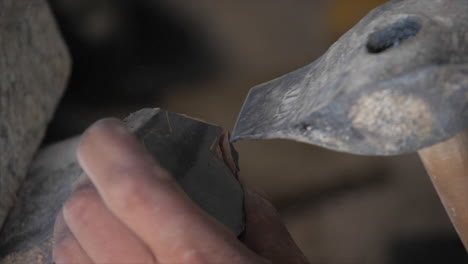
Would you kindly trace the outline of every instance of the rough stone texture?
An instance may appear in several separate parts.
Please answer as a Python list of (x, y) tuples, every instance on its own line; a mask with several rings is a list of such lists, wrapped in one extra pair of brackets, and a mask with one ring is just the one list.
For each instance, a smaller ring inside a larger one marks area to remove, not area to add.
[(38, 264), (53, 264), (51, 260), (52, 258), (52, 253), (51, 249), (53, 245), (52, 239), (44, 242), (28, 250), (23, 252), (19, 252), (9, 255), (2, 260), (0, 260), (0, 263), (5, 264), (23, 264), (27, 263)]
[(47, 5), (44, 0), (0, 0), (0, 144), (1, 153), (0, 158), (0, 227), (1, 227), (13, 203), (20, 184), (24, 178), (34, 154), (44, 134), (46, 126), (65, 87), (70, 65), (67, 53)]
[[(225, 160), (227, 149), (222, 143), (224, 132), (222, 128), (183, 116), (157, 109), (144, 109), (129, 116), (126, 120), (128, 126), (137, 136), (147, 149), (158, 161), (163, 167), (169, 170), (189, 196), (203, 209), (228, 227), (236, 234), (240, 234), (244, 228), (243, 197), (243, 190), (236, 178), (236, 172), (229, 168)], [(75, 154), (80, 138), (74, 138), (51, 146), (41, 151), (32, 165), (27, 177), (20, 190), (17, 201), (6, 222), (5, 227), (0, 234), (0, 264), (39, 263), (51, 263), (52, 237), (55, 218), (60, 209), (72, 191), (72, 184), (82, 173)]]
[[(6, 221), (3, 229), (0, 233), (0, 264), (20, 263), (19, 260), (28, 256), (35, 257), (26, 262), (21, 263), (41, 263), (35, 261), (38, 250), (42, 252), (47, 252), (46, 248), (50, 241), (56, 216), (65, 201), (68, 197), (71, 191), (71, 185), (78, 177), (82, 171), (76, 159), (76, 149), (80, 138), (73, 138), (49, 147), (40, 151), (30, 168), (27, 176), (18, 193), (17, 200)], [(21, 252), (21, 254), (13, 254), (17, 252)], [(49, 246), (48, 250), (52, 248)]]
[(437, 0), (393, 0), (374, 10), (333, 45), (321, 58), (301, 69), (252, 89), (243, 108), (233, 133), (233, 140), (282, 138), (313, 144), (339, 151), (368, 155), (393, 155), (415, 151), (450, 138), (468, 126), (468, 48), (468, 22), (466, 18), (468, 2), (464, 0), (443, 1)]

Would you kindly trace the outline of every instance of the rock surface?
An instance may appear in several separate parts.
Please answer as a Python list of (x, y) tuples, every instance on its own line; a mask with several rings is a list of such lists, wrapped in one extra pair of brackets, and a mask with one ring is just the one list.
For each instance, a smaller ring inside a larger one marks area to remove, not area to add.
[(311, 64), (271, 81), (252, 88), (242, 109), (232, 135), (232, 140), (287, 139), (315, 145), (342, 152), (364, 155), (376, 155), (387, 156), (414, 152), (451, 138), (468, 127), (468, 80), (465, 75), (468, 68), (468, 55), (466, 34), (468, 23), (464, 14), (468, 13), (468, 2), (463, 0), (445, 1), (393, 0), (375, 9), (344, 35), (321, 57)]
[(4, 228), (0, 234), (0, 264), (14, 264), (27, 263), (36, 264), (51, 263), (52, 234), (55, 218), (63, 203), (68, 197), (71, 191), (71, 186), (81, 173), (75, 154), (80, 138), (73, 138), (41, 150), (34, 161), (25, 180), (20, 189), (17, 201), (6, 222)]
[[(203, 209), (238, 235), (244, 230), (243, 190), (236, 178), (237, 160), (235, 153), (230, 153), (222, 128), (159, 109), (144, 109), (129, 116), (126, 120), (128, 126), (163, 167), (170, 171), (188, 195)], [(41, 151), (35, 160), (21, 189), (13, 210), (11, 212), (0, 235), (0, 264), (39, 263), (52, 263), (51, 256), (53, 242), (52, 237), (55, 218), (60, 209), (72, 191), (72, 184), (82, 172), (75, 155), (80, 138), (74, 138), (51, 146)]]
[(70, 62), (66, 49), (59, 34), (47, 4), (42, 0), (29, 1), (23, 0), (0, 0), (0, 144), (1, 153), (0, 158), (0, 227), (1, 227), (14, 201), (18, 189), (27, 172), (28, 167), (43, 137), (47, 124), (64, 89), (67, 78), (69, 74)]

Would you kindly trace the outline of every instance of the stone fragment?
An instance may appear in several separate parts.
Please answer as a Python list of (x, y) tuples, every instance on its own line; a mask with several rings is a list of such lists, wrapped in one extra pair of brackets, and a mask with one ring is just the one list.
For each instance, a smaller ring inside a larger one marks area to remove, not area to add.
[[(160, 109), (145, 109), (132, 114), (125, 120), (128, 126), (137, 136), (147, 149), (163, 167), (170, 171), (184, 190), (202, 209), (225, 225), (236, 234), (240, 235), (244, 229), (243, 190), (237, 179), (237, 155), (228, 142), (222, 128)], [(14, 207), (10, 214), (0, 235), (0, 264), (15, 264), (24, 263), (51, 264), (52, 239), (55, 217), (72, 191), (72, 184), (82, 172), (75, 155), (79, 141), (78, 137), (48, 147), (41, 151), (36, 158), (22, 187)]]
[(70, 61), (65, 47), (56, 27), (55, 22), (45, 1), (41, 0), (0, 0), (0, 144), (0, 229), (13, 204), (19, 187), (27, 172), (28, 167), (41, 141), (48, 123), (51, 118), (57, 103), (65, 87), (70, 68)]

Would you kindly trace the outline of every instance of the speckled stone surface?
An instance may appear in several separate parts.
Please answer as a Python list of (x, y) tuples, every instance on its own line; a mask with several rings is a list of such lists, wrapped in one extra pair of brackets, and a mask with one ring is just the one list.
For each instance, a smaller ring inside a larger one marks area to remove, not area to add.
[(289, 74), (253, 88), (248, 95), (233, 132), (233, 140), (258, 139), (288, 139), (315, 145), (338, 151), (364, 155), (394, 155), (413, 152), (451, 138), (468, 126), (468, 23), (466, 16), (468, 5), (466, 0), (441, 1), (437, 0), (393, 0), (375, 9), (344, 35), (321, 57), (314, 62)]

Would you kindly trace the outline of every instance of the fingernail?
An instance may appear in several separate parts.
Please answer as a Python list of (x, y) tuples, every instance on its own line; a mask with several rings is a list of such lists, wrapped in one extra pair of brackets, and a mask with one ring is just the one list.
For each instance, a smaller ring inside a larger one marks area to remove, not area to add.
[(92, 164), (88, 163), (98, 163), (101, 161), (112, 159), (123, 161), (126, 160), (121, 158), (122, 155), (130, 151), (141, 151), (141, 146), (135, 137), (120, 120), (113, 118), (109, 118), (98, 121), (85, 131), (79, 146), (77, 155), (79, 163), (86, 172), (89, 172), (89, 168)]
[(78, 148), (78, 158), (80, 165), (98, 189), (99, 183), (96, 181), (102, 180), (106, 181), (106, 179), (112, 181), (111, 178), (126, 174), (117, 172), (137, 170), (141, 171), (154, 169), (157, 164), (152, 156), (146, 150), (133, 133), (128, 130), (124, 123), (116, 119), (104, 119), (91, 126), (84, 134)]

